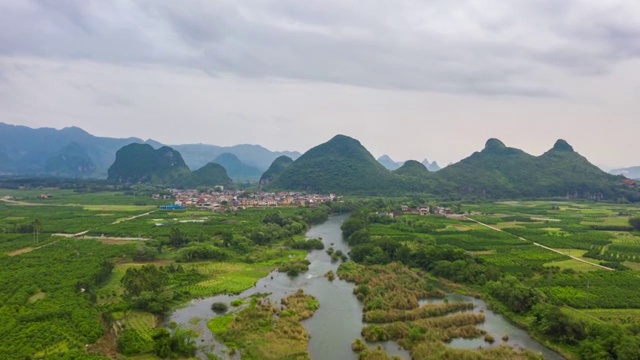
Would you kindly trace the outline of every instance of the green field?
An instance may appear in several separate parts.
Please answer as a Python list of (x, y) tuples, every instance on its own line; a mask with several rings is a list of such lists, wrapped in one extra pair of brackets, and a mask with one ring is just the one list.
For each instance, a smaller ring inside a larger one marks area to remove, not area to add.
[[(253, 209), (237, 212), (216, 213), (196, 209), (183, 211), (159, 211), (156, 207), (163, 202), (152, 200), (149, 195), (135, 195), (122, 192), (80, 193), (71, 190), (37, 189), (33, 190), (0, 190), (0, 196), (12, 195), (16, 200), (0, 201), (0, 318), (0, 353), (13, 358), (47, 358), (55, 354), (78, 358), (89, 357), (84, 351), (109, 354), (119, 351), (128, 356), (152, 358), (158, 317), (193, 298), (226, 293), (238, 293), (252, 287), (255, 282), (284, 263), (304, 258), (307, 251), (290, 249), (294, 241), (302, 239), (309, 223), (327, 218), (328, 208), (296, 208), (278, 209), (278, 215), (267, 221), (262, 220), (273, 210)], [(149, 280), (135, 279), (149, 269), (149, 265), (162, 280), (157, 285), (149, 286)], [(51, 199), (40, 199), (39, 194), (52, 194)]]

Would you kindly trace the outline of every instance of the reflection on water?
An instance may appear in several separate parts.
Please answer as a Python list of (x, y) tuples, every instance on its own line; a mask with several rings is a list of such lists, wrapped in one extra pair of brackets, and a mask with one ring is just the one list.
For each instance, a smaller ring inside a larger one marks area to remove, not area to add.
[[(245, 298), (256, 293), (271, 293), (270, 298), (276, 302), (300, 289), (318, 299), (320, 306), (314, 316), (302, 322), (311, 336), (308, 348), (311, 358), (315, 360), (357, 359), (357, 355), (351, 349), (351, 341), (361, 337), (362, 324), (362, 305), (353, 294), (354, 284), (337, 279), (330, 283), (324, 276), (329, 270), (336, 272), (341, 262), (334, 262), (324, 250), (310, 252), (307, 257), (310, 262), (309, 271), (295, 278), (275, 272), (258, 281), (254, 287), (236, 296), (221, 295), (192, 301), (185, 307), (174, 312), (168, 320), (196, 330), (200, 334), (198, 338), (200, 349), (197, 356), (205, 360), (207, 352), (213, 353), (225, 359), (236, 359), (240, 356), (229, 356), (225, 346), (216, 340), (206, 326), (206, 321), (216, 316), (210, 309), (212, 302), (223, 302), (227, 304), (237, 298)], [(536, 352), (540, 352), (548, 359), (563, 359), (559, 355), (549, 350), (534, 340), (524, 331), (507, 322), (502, 316), (495, 314), (486, 308), (486, 304), (480, 300), (460, 295), (449, 295), (449, 301), (459, 301), (472, 302), (477, 306), (473, 311), (484, 310), (486, 319), (485, 323), (478, 326), (497, 338), (494, 347), (500, 344), (502, 335), (508, 334), (510, 338), (507, 344), (516, 347), (525, 347)], [(321, 238), (327, 250), (330, 246), (347, 254), (350, 248), (342, 239), (340, 227), (347, 215), (330, 217), (325, 223), (312, 227), (307, 233), (308, 238)], [(410, 359), (409, 352), (400, 348), (395, 342), (375, 343), (375, 345), (382, 345), (389, 354), (405, 359)], [(474, 348), (490, 346), (481, 339), (469, 340), (453, 339), (451, 346), (461, 348)], [(420, 303), (437, 302), (443, 300), (427, 300)]]

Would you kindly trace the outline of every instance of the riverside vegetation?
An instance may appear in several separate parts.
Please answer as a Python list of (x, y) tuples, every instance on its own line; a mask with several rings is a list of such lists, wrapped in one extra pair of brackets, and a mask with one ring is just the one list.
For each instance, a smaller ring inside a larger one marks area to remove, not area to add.
[[(174, 212), (157, 210), (154, 205), (132, 205), (141, 201), (141, 197), (118, 192), (89, 194), (80, 194), (65, 190), (46, 189), (46, 191), (6, 190), (15, 200), (0, 203), (0, 332), (0, 358), (52, 358), (67, 359), (115, 356), (116, 351), (124, 355), (144, 354), (161, 357), (190, 356), (195, 353), (194, 334), (180, 328), (157, 329), (161, 317), (173, 308), (193, 298), (226, 293), (238, 293), (253, 286), (256, 281), (275, 269), (291, 266), (295, 271), (303, 271), (306, 252), (300, 242), (309, 226), (324, 221), (332, 210), (324, 206), (313, 208), (248, 209), (243, 211), (216, 213), (192, 210)], [(54, 196), (49, 203), (37, 197), (43, 191)], [(73, 237), (55, 235), (58, 233), (79, 234)]]
[[(422, 358), (418, 349), (427, 349), (428, 358), (452, 358), (447, 354), (455, 350), (442, 347), (450, 335), (433, 331), (440, 328), (429, 317), (434, 311), (426, 306), (417, 307), (414, 300), (426, 296), (418, 292), (431, 287), (419, 285), (413, 295), (402, 294), (417, 284), (417, 278), (410, 281), (398, 281), (398, 274), (409, 272), (408, 267), (429, 273), (443, 288), (467, 292), (481, 296), (498, 310), (570, 359), (637, 359), (640, 352), (640, 328), (638, 288), (640, 284), (636, 253), (640, 246), (640, 236), (630, 224), (635, 224), (640, 208), (633, 205), (557, 202), (510, 202), (462, 206), (462, 210), (471, 211), (469, 218), (483, 222), (493, 228), (462, 218), (449, 218), (438, 216), (401, 215), (393, 218), (379, 215), (380, 211), (401, 213), (397, 203), (381, 201), (355, 212), (343, 225), (343, 233), (352, 246), (351, 257), (356, 263), (344, 263), (337, 274), (357, 284), (356, 293), (364, 302), (365, 317), (371, 324), (363, 329), (364, 339), (398, 339), (400, 345), (410, 350), (413, 358)], [(468, 319), (459, 326), (472, 325), (481, 319)], [(484, 358), (481, 353), (465, 355), (470, 358)], [(402, 300), (411, 299), (408, 303), (397, 302), (393, 292)], [(470, 329), (469, 336), (481, 336)], [(387, 282), (377, 280), (388, 276)], [(430, 321), (429, 327), (420, 325)]]
[[(142, 186), (137, 191), (85, 193), (68, 190), (2, 190), (16, 199), (12, 202), (0, 202), (0, 337), (0, 358), (43, 358), (76, 359), (142, 355), (147, 358), (190, 357), (196, 350), (195, 334), (178, 326), (159, 327), (161, 316), (190, 299), (226, 293), (240, 293), (273, 270), (304, 272), (306, 250), (321, 249), (317, 241), (304, 241), (302, 234), (310, 225), (324, 221), (330, 212), (352, 211), (352, 217), (343, 224), (344, 236), (353, 248), (337, 275), (356, 284), (356, 296), (364, 303), (364, 339), (372, 341), (395, 340), (415, 358), (524, 359), (537, 356), (498, 345), (509, 334), (499, 334), (493, 339), (475, 326), (483, 321), (482, 313), (470, 312), (468, 303), (420, 304), (419, 299), (444, 296), (442, 290), (468, 292), (482, 297), (494, 307), (569, 359), (636, 359), (640, 351), (640, 302), (637, 297), (640, 238), (636, 226), (640, 208), (630, 205), (560, 202), (518, 202), (464, 204), (458, 209), (471, 212), (470, 218), (504, 231), (498, 231), (468, 220), (406, 214), (389, 218), (380, 212), (400, 212), (400, 206), (410, 200), (379, 199), (336, 203), (316, 208), (247, 209), (239, 212), (159, 211)], [(253, 358), (306, 358), (307, 335), (300, 323), (321, 305), (309, 295), (299, 293), (279, 305), (261, 297), (232, 303), (234, 313), (214, 317), (208, 326), (227, 346)], [(479, 351), (454, 349), (446, 345), (453, 338), (484, 337), (488, 347), (495, 340), (496, 346)], [(353, 346), (361, 358), (389, 358), (383, 350), (356, 340)], [(271, 349), (265, 339), (279, 339), (290, 345)], [(38, 199), (41, 192), (53, 193), (53, 199)], [(607, 271), (575, 258), (614, 269)], [(76, 237), (60, 237), (55, 233), (80, 234)], [(533, 242), (556, 249), (559, 253), (536, 246)], [(253, 319), (264, 319), (256, 330)]]

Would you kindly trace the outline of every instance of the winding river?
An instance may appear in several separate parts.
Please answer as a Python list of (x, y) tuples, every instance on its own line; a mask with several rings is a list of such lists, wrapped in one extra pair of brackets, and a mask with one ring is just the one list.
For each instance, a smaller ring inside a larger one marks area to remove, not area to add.
[[(330, 270), (336, 272), (341, 262), (333, 262), (328, 254), (323, 250), (310, 252), (306, 257), (310, 262), (309, 271), (295, 278), (275, 272), (259, 280), (255, 286), (236, 296), (221, 295), (192, 301), (185, 307), (174, 312), (168, 319), (198, 332), (199, 350), (198, 357), (206, 360), (206, 353), (213, 353), (224, 359), (235, 359), (227, 353), (225, 346), (214, 338), (206, 326), (206, 321), (215, 316), (210, 307), (213, 302), (224, 302), (228, 304), (236, 298), (245, 298), (258, 292), (271, 293), (270, 298), (277, 301), (299, 289), (318, 298), (320, 306), (313, 317), (304, 321), (304, 326), (311, 335), (308, 348), (310, 356), (313, 360), (357, 359), (357, 355), (351, 349), (351, 344), (354, 339), (359, 338), (362, 327), (362, 305), (353, 294), (354, 284), (336, 278), (332, 283), (323, 276)], [(511, 324), (501, 316), (487, 309), (486, 304), (480, 300), (451, 293), (448, 298), (452, 301), (465, 301), (472, 302), (477, 306), (473, 311), (485, 311), (486, 322), (479, 327), (491, 334), (498, 340), (493, 346), (498, 346), (502, 335), (509, 334), (508, 345), (519, 348), (526, 348), (543, 354), (545, 358), (554, 360), (562, 358), (533, 339), (524, 331)], [(347, 216), (342, 215), (332, 217), (322, 224), (312, 227), (306, 234), (308, 238), (321, 238), (326, 248), (332, 247), (345, 253), (349, 253), (349, 247), (342, 239), (340, 226)], [(474, 348), (490, 346), (481, 339), (470, 340), (454, 339), (450, 346), (461, 348)], [(410, 354), (393, 342), (376, 343), (382, 345), (389, 354), (405, 359), (410, 359)], [(435, 302), (439, 300), (427, 300), (425, 302)]]

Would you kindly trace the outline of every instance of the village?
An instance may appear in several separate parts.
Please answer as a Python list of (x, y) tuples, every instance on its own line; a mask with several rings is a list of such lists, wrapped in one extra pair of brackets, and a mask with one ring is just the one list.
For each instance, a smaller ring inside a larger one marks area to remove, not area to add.
[(194, 207), (216, 211), (242, 209), (252, 207), (308, 206), (317, 206), (322, 203), (342, 200), (342, 197), (334, 194), (310, 194), (299, 192), (279, 192), (275, 193), (267, 192), (258, 192), (254, 193), (240, 190), (225, 190), (218, 186), (217, 191), (209, 192), (202, 192), (192, 189), (187, 190), (169, 189), (170, 194), (153, 194), (151, 198), (158, 199), (174, 200), (172, 204), (160, 206), (160, 210), (182, 210), (190, 207)]
[[(254, 193), (240, 190), (225, 190), (219, 187), (214, 192), (203, 192), (193, 189), (168, 189), (166, 194), (162, 195), (157, 193), (151, 196), (155, 199), (173, 200), (173, 202), (159, 207), (160, 210), (183, 210), (189, 208), (199, 208), (205, 210), (220, 211), (229, 210), (234, 211), (254, 207), (308, 206), (313, 207), (325, 203), (343, 200), (342, 196), (334, 194), (310, 194), (302, 192), (292, 192), (284, 191), (275, 193), (271, 192), (258, 192)], [(404, 205), (399, 210), (379, 213), (377, 215), (393, 217), (404, 214), (433, 215), (456, 216), (455, 212), (451, 209), (439, 206), (427, 206), (411, 207)]]

